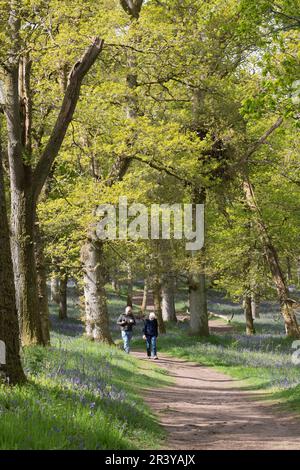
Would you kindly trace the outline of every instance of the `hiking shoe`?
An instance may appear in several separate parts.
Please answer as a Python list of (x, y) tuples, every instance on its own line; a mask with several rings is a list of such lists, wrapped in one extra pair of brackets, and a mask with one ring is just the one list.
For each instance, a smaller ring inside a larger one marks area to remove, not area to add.
[(158, 357), (156, 356), (153, 357), (154, 360), (158, 360)]

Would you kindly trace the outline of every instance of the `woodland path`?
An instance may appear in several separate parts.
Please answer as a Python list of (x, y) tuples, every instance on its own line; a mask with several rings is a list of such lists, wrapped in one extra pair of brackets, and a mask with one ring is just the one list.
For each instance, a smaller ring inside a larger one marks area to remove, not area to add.
[[(155, 364), (166, 369), (175, 382), (172, 386), (154, 390), (144, 390), (144, 396), (145, 400), (157, 416), (159, 421), (167, 432), (167, 439), (162, 448), (172, 450), (251, 450), (300, 449), (300, 417), (294, 416), (283, 411), (273, 402), (262, 400), (266, 392), (245, 390), (245, 384), (240, 380), (234, 379), (211, 368), (180, 359), (170, 357), (164, 354), (159, 354), (159, 359)], [(222, 331), (232, 328), (219, 320), (212, 320), (209, 327), (215, 331)], [(148, 361), (144, 353), (139, 352), (132, 353), (142, 361)]]
[[(155, 361), (158, 366), (168, 370), (170, 376), (174, 378), (174, 385), (160, 389), (143, 391), (145, 400), (152, 409), (167, 432), (167, 440), (163, 448), (171, 450), (202, 450), (219, 449), (224, 450), (265, 449), (300, 449), (300, 418), (284, 413), (274, 404), (260, 400), (264, 396), (263, 392), (244, 391), (242, 381), (231, 378), (208, 367), (159, 354), (159, 360)], [(148, 361), (143, 353), (134, 351), (134, 355), (144, 361)]]

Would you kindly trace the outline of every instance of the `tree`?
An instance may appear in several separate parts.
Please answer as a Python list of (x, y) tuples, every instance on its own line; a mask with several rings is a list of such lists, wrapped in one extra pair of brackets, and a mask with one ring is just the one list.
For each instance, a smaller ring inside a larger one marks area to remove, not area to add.
[(51, 293), (51, 301), (58, 304), (59, 300), (59, 278), (56, 276), (52, 276), (51, 281), (51, 287), (50, 285)]
[(289, 293), (279, 261), (277, 251), (270, 236), (266, 225), (261, 214), (261, 212), (256, 200), (253, 188), (248, 176), (243, 184), (246, 200), (250, 209), (254, 214), (254, 218), (259, 236), (264, 250), (264, 253), (270, 269), (274, 283), (276, 287), (281, 308), (281, 312), (284, 320), (286, 332), (288, 336), (296, 338), (300, 337), (300, 332), (296, 316), (294, 311), (295, 303), (292, 299), (290, 299)]
[[(146, 1), (139, 17), (141, 1), (112, 2), (113, 29), (109, 24), (104, 53), (81, 89), (81, 98), (71, 127), (56, 163), (51, 192), (46, 202), (40, 200), (40, 220), (47, 239), (46, 255), (50, 270), (59, 265), (75, 269), (80, 278), (79, 247), (84, 243), (83, 256), (87, 297), (87, 315), (102, 333), (94, 332), (101, 341), (109, 332), (106, 302), (105, 283), (112, 278), (117, 267), (125, 271), (127, 262), (132, 270), (132, 277), (146, 277), (149, 273), (156, 276), (156, 310), (164, 309), (164, 297), (173, 310), (172, 292), (165, 289), (175, 272), (188, 278), (191, 309), (191, 326), (195, 334), (208, 335), (207, 302), (207, 278), (212, 275), (215, 282), (237, 300), (257, 292), (268, 298), (275, 298), (265, 252), (266, 238), (261, 236), (261, 227), (257, 223), (258, 208), (281, 267), (285, 265), (287, 256), (293, 260), (299, 256), (297, 232), (299, 218), (287, 212), (279, 198), (286, 201), (291, 190), (294, 198), (298, 202), (297, 183), (299, 172), (296, 147), (290, 147), (295, 138), (291, 123), (296, 112), (291, 106), (292, 76), (296, 69), (295, 30), (285, 31), (283, 21), (275, 20), (269, 2), (251, 2), (252, 9), (235, 0), (210, 2), (183, 0)], [(170, 260), (156, 262), (157, 250), (147, 242), (118, 240), (100, 241), (93, 231), (98, 218), (92, 215), (99, 203), (118, 204), (119, 195), (127, 195), (128, 201), (147, 203), (201, 202), (206, 206), (206, 230), (205, 249), (193, 256), (187, 255), (183, 243), (176, 241), (166, 248)], [(257, 147), (245, 164), (245, 156), (274, 118), (281, 114), (290, 130), (286, 136), (273, 137)], [(65, 70), (69, 68), (70, 58), (62, 54), (53, 71), (58, 82), (57, 89), (66, 91)], [(245, 190), (249, 179), (258, 206), (251, 209), (252, 202)], [(93, 292), (99, 301), (92, 302), (89, 294)], [(288, 2), (278, 2), (286, 7)]]
[(144, 280), (143, 295), (141, 307), (141, 311), (143, 315), (144, 314), (146, 313), (148, 297), (149, 295), (149, 282), (148, 278), (145, 278)]
[(105, 258), (103, 252), (103, 241), (95, 239), (93, 233), (82, 248), (81, 257), (84, 264), (84, 283), (85, 305), (85, 316), (86, 334), (88, 338), (92, 340), (110, 344), (114, 344), (110, 334), (105, 289), (104, 287), (108, 279), (102, 276), (105, 275), (105, 269), (103, 265), (105, 262)]
[(165, 334), (166, 332), (166, 326), (165, 326), (162, 314), (162, 304), (161, 289), (161, 285), (159, 277), (155, 275), (152, 280), (153, 302), (154, 300), (154, 312), (156, 316), (158, 323), (158, 329), (160, 334)]

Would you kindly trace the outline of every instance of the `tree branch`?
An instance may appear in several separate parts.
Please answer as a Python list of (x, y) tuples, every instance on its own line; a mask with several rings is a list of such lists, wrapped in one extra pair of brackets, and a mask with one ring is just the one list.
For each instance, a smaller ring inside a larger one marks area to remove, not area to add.
[(60, 111), (50, 137), (33, 174), (33, 197), (36, 202), (49, 173), (52, 165), (60, 149), (68, 128), (73, 116), (79, 97), (82, 81), (96, 60), (103, 48), (104, 41), (100, 38), (96, 37), (83, 56), (73, 67), (69, 76), (68, 83)]
[(174, 172), (167, 168), (158, 164), (153, 161), (145, 160), (136, 156), (132, 157), (130, 157), (145, 164), (158, 171), (162, 172), (162, 171), (180, 181), (187, 186), (191, 186), (193, 184), (192, 181), (180, 176), (181, 175), (176, 174), (175, 169)]

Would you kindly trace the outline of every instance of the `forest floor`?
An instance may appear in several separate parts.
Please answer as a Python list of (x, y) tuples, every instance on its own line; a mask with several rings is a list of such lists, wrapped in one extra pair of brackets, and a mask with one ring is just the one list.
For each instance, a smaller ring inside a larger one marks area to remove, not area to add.
[(57, 313), (51, 315), (51, 346), (46, 348), (39, 346), (24, 348), (22, 355), (23, 363), (28, 379), (27, 384), (21, 387), (8, 387), (0, 383), (0, 450), (91, 450), (158, 449), (165, 438), (165, 433), (151, 410), (145, 403), (141, 391), (155, 387), (160, 389), (172, 383), (172, 380), (162, 368), (156, 367), (154, 362), (145, 363), (130, 355), (125, 354), (120, 348), (87, 341), (83, 336), (84, 329), (77, 312), (70, 311), (71, 318), (62, 321), (58, 319)]

